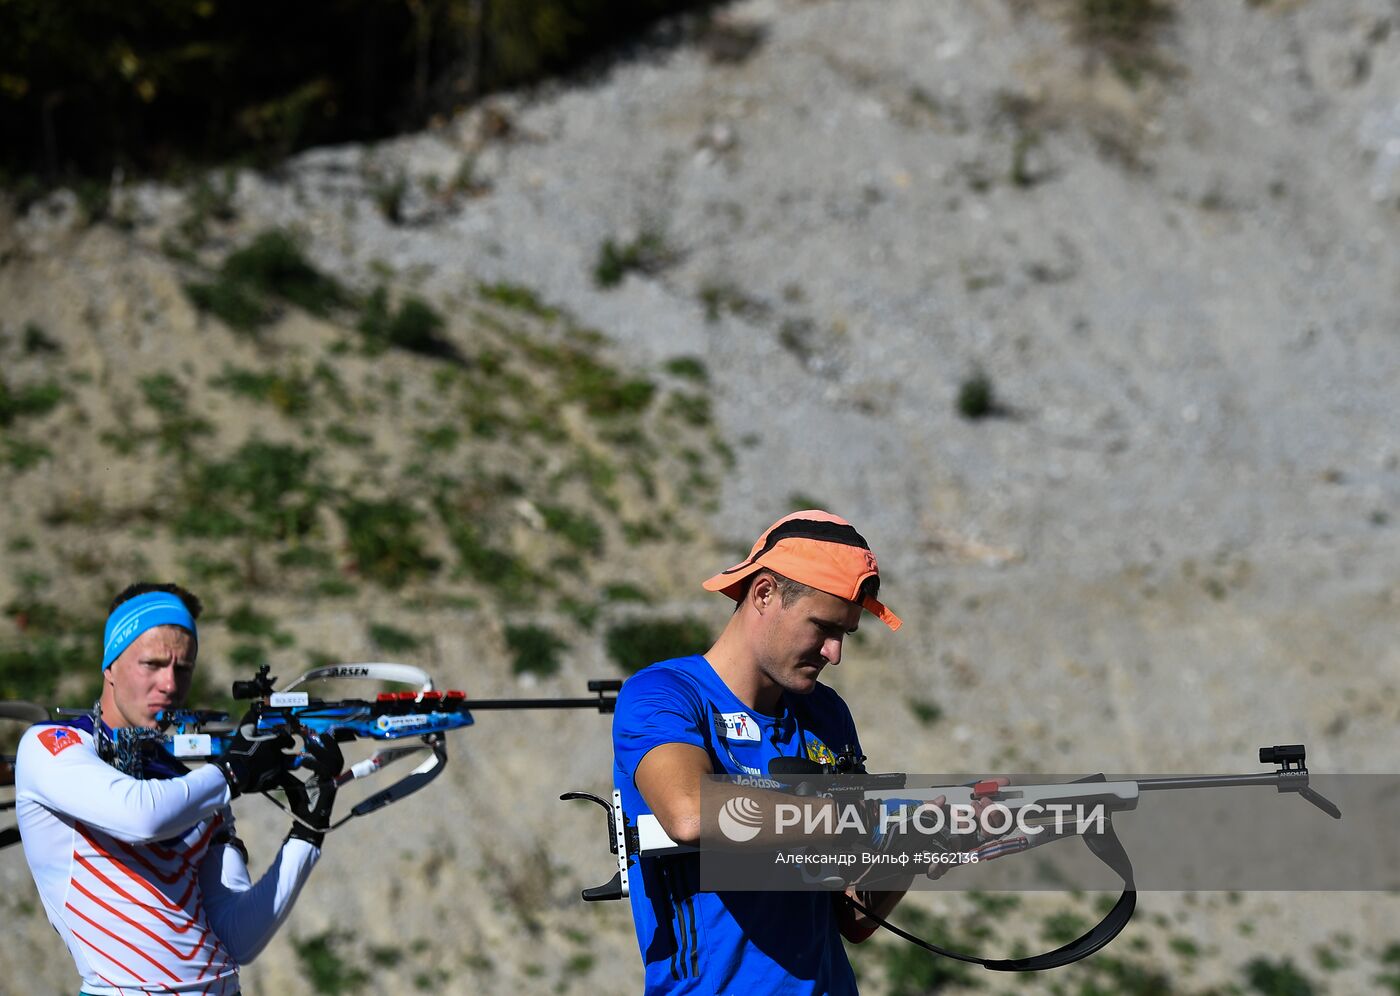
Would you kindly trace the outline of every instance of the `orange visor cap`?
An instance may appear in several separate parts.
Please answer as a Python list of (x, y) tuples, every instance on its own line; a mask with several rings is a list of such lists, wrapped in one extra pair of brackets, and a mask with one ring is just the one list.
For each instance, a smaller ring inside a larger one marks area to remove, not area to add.
[(822, 510), (804, 510), (782, 517), (760, 536), (746, 560), (704, 581), (705, 590), (720, 592), (737, 601), (741, 596), (744, 581), (758, 570), (766, 568), (792, 580), (862, 606), (895, 631), (903, 624), (898, 616), (872, 596), (858, 597), (862, 584), (871, 577), (879, 579), (878, 562), (865, 539), (844, 519)]

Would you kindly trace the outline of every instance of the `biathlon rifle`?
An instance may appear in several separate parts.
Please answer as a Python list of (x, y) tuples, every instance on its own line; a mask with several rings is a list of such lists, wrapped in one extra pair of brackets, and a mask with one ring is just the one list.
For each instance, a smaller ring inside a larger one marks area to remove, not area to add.
[[(1112, 813), (1135, 810), (1143, 793), (1166, 790), (1274, 786), (1279, 793), (1295, 793), (1334, 819), (1342, 819), (1340, 809), (1310, 787), (1303, 744), (1259, 748), (1259, 762), (1278, 766), (1274, 771), (1254, 774), (1156, 777), (1111, 781), (1101, 774), (1062, 784), (1008, 785), (1002, 780), (984, 780), (959, 785), (916, 787), (904, 773), (868, 774), (863, 768), (864, 757), (847, 747), (831, 765), (794, 757), (775, 758), (769, 767), (769, 779), (796, 795), (820, 793), (859, 799), (884, 799), (896, 792), (901, 800), (945, 798), (945, 807), (969, 807), (981, 802), (997, 803), (1018, 818), (1030, 806), (1030, 813), (1055, 812), (1058, 807), (1103, 812), (1103, 819), (1059, 821), (1054, 831), (1044, 825), (1036, 835), (1011, 833), (991, 840), (973, 840), (964, 850), (985, 861), (1079, 835), (1094, 856), (1110, 868), (1123, 883), (1119, 900), (1099, 923), (1074, 940), (1052, 951), (1022, 958), (990, 959), (945, 949), (882, 919), (855, 899), (848, 900), (857, 911), (902, 939), (932, 953), (996, 971), (1036, 971), (1068, 965), (1100, 950), (1124, 929), (1136, 908), (1136, 892), (1132, 865), (1112, 826)], [(620, 792), (613, 791), (611, 804), (590, 793), (569, 792), (560, 799), (592, 801), (607, 811), (610, 850), (616, 857), (617, 871), (609, 883), (581, 891), (585, 902), (625, 899), (630, 894), (630, 871), (639, 859), (681, 854), (699, 850), (671, 840), (653, 814), (642, 814), (632, 821), (622, 809)], [(960, 846), (944, 837), (954, 850)], [(839, 781), (826, 776), (843, 775)]]
[[(0, 701), (0, 719), (17, 721), (26, 725), (46, 721), (49, 717), (47, 711), (41, 707), (27, 702), (13, 701)], [(0, 787), (7, 787), (14, 784), (14, 757), (0, 754)], [(10, 846), (20, 840), (17, 826), (0, 828), (0, 849)], [(15, 808), (14, 799), (0, 801), (0, 812)]]
[[(164, 749), (180, 761), (208, 761), (222, 756), (241, 727), (253, 736), (275, 735), (283, 730), (297, 737), (310, 733), (343, 743), (364, 738), (395, 743), (348, 767), (334, 781), (337, 786), (375, 774), (391, 763), (425, 752), (429, 755), (402, 779), (360, 801), (328, 830), (396, 802), (423, 788), (442, 773), (447, 761), (445, 732), (473, 725), (475, 712), (497, 710), (586, 709), (612, 714), (621, 680), (588, 680), (589, 698), (469, 699), (464, 691), (435, 689), (432, 678), (420, 668), (400, 663), (374, 662), (323, 666), (304, 673), (279, 690), (267, 664), (252, 679), (232, 682), (233, 699), (250, 701), (249, 711), (236, 723), (223, 711), (180, 709), (157, 714)], [(333, 678), (415, 685), (415, 690), (379, 692), (372, 698), (324, 699), (313, 697), (303, 686)], [(59, 708), (58, 715), (85, 715), (86, 711)]]

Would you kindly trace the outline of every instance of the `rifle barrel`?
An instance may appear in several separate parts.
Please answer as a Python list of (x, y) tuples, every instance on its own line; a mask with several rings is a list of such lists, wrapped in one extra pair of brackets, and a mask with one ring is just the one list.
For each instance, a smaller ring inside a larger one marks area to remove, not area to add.
[(1184, 789), (1260, 785), (1280, 785), (1282, 772), (1238, 775), (1174, 776), (1151, 778), (1141, 778), (1137, 780), (1140, 790)]
[(586, 708), (601, 711), (610, 711), (615, 700), (596, 697), (594, 698), (559, 698), (555, 699), (543, 698), (521, 699), (464, 699), (463, 705), (468, 711), (489, 710), (548, 709), (581, 709)]

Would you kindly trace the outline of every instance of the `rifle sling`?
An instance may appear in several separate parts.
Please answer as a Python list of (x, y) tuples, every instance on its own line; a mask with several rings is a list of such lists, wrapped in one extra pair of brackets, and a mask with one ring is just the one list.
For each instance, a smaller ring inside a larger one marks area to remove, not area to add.
[[(1056, 949), (1029, 957), (1009, 959), (988, 959), (945, 949), (905, 931), (874, 914), (858, 902), (848, 897), (847, 901), (859, 912), (906, 941), (934, 954), (983, 967), (991, 971), (1014, 972), (1037, 971), (1059, 967), (1078, 961), (1098, 951), (1116, 937), (1129, 922), (1135, 909), (1136, 897), (1131, 862), (1113, 827), (1111, 819), (1107, 819), (1102, 834), (1084, 834), (1083, 838), (1090, 851), (1117, 874), (1123, 882), (1123, 891), (1114, 906), (1096, 925), (1079, 937)], [(1102, 781), (1105, 777), (1101, 774), (1081, 781)]]

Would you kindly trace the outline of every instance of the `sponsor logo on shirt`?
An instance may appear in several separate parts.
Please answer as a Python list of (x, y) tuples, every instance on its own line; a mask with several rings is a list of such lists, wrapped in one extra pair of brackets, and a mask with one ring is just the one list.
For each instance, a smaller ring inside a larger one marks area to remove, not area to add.
[(56, 756), (66, 749), (79, 743), (80, 739), (78, 733), (71, 729), (63, 727), (53, 727), (41, 731), (38, 735), (38, 739), (52, 755)]
[(760, 733), (757, 722), (747, 712), (737, 712), (733, 713), (718, 713), (715, 717), (716, 732), (722, 738), (728, 740), (739, 740), (756, 742), (760, 740)]

